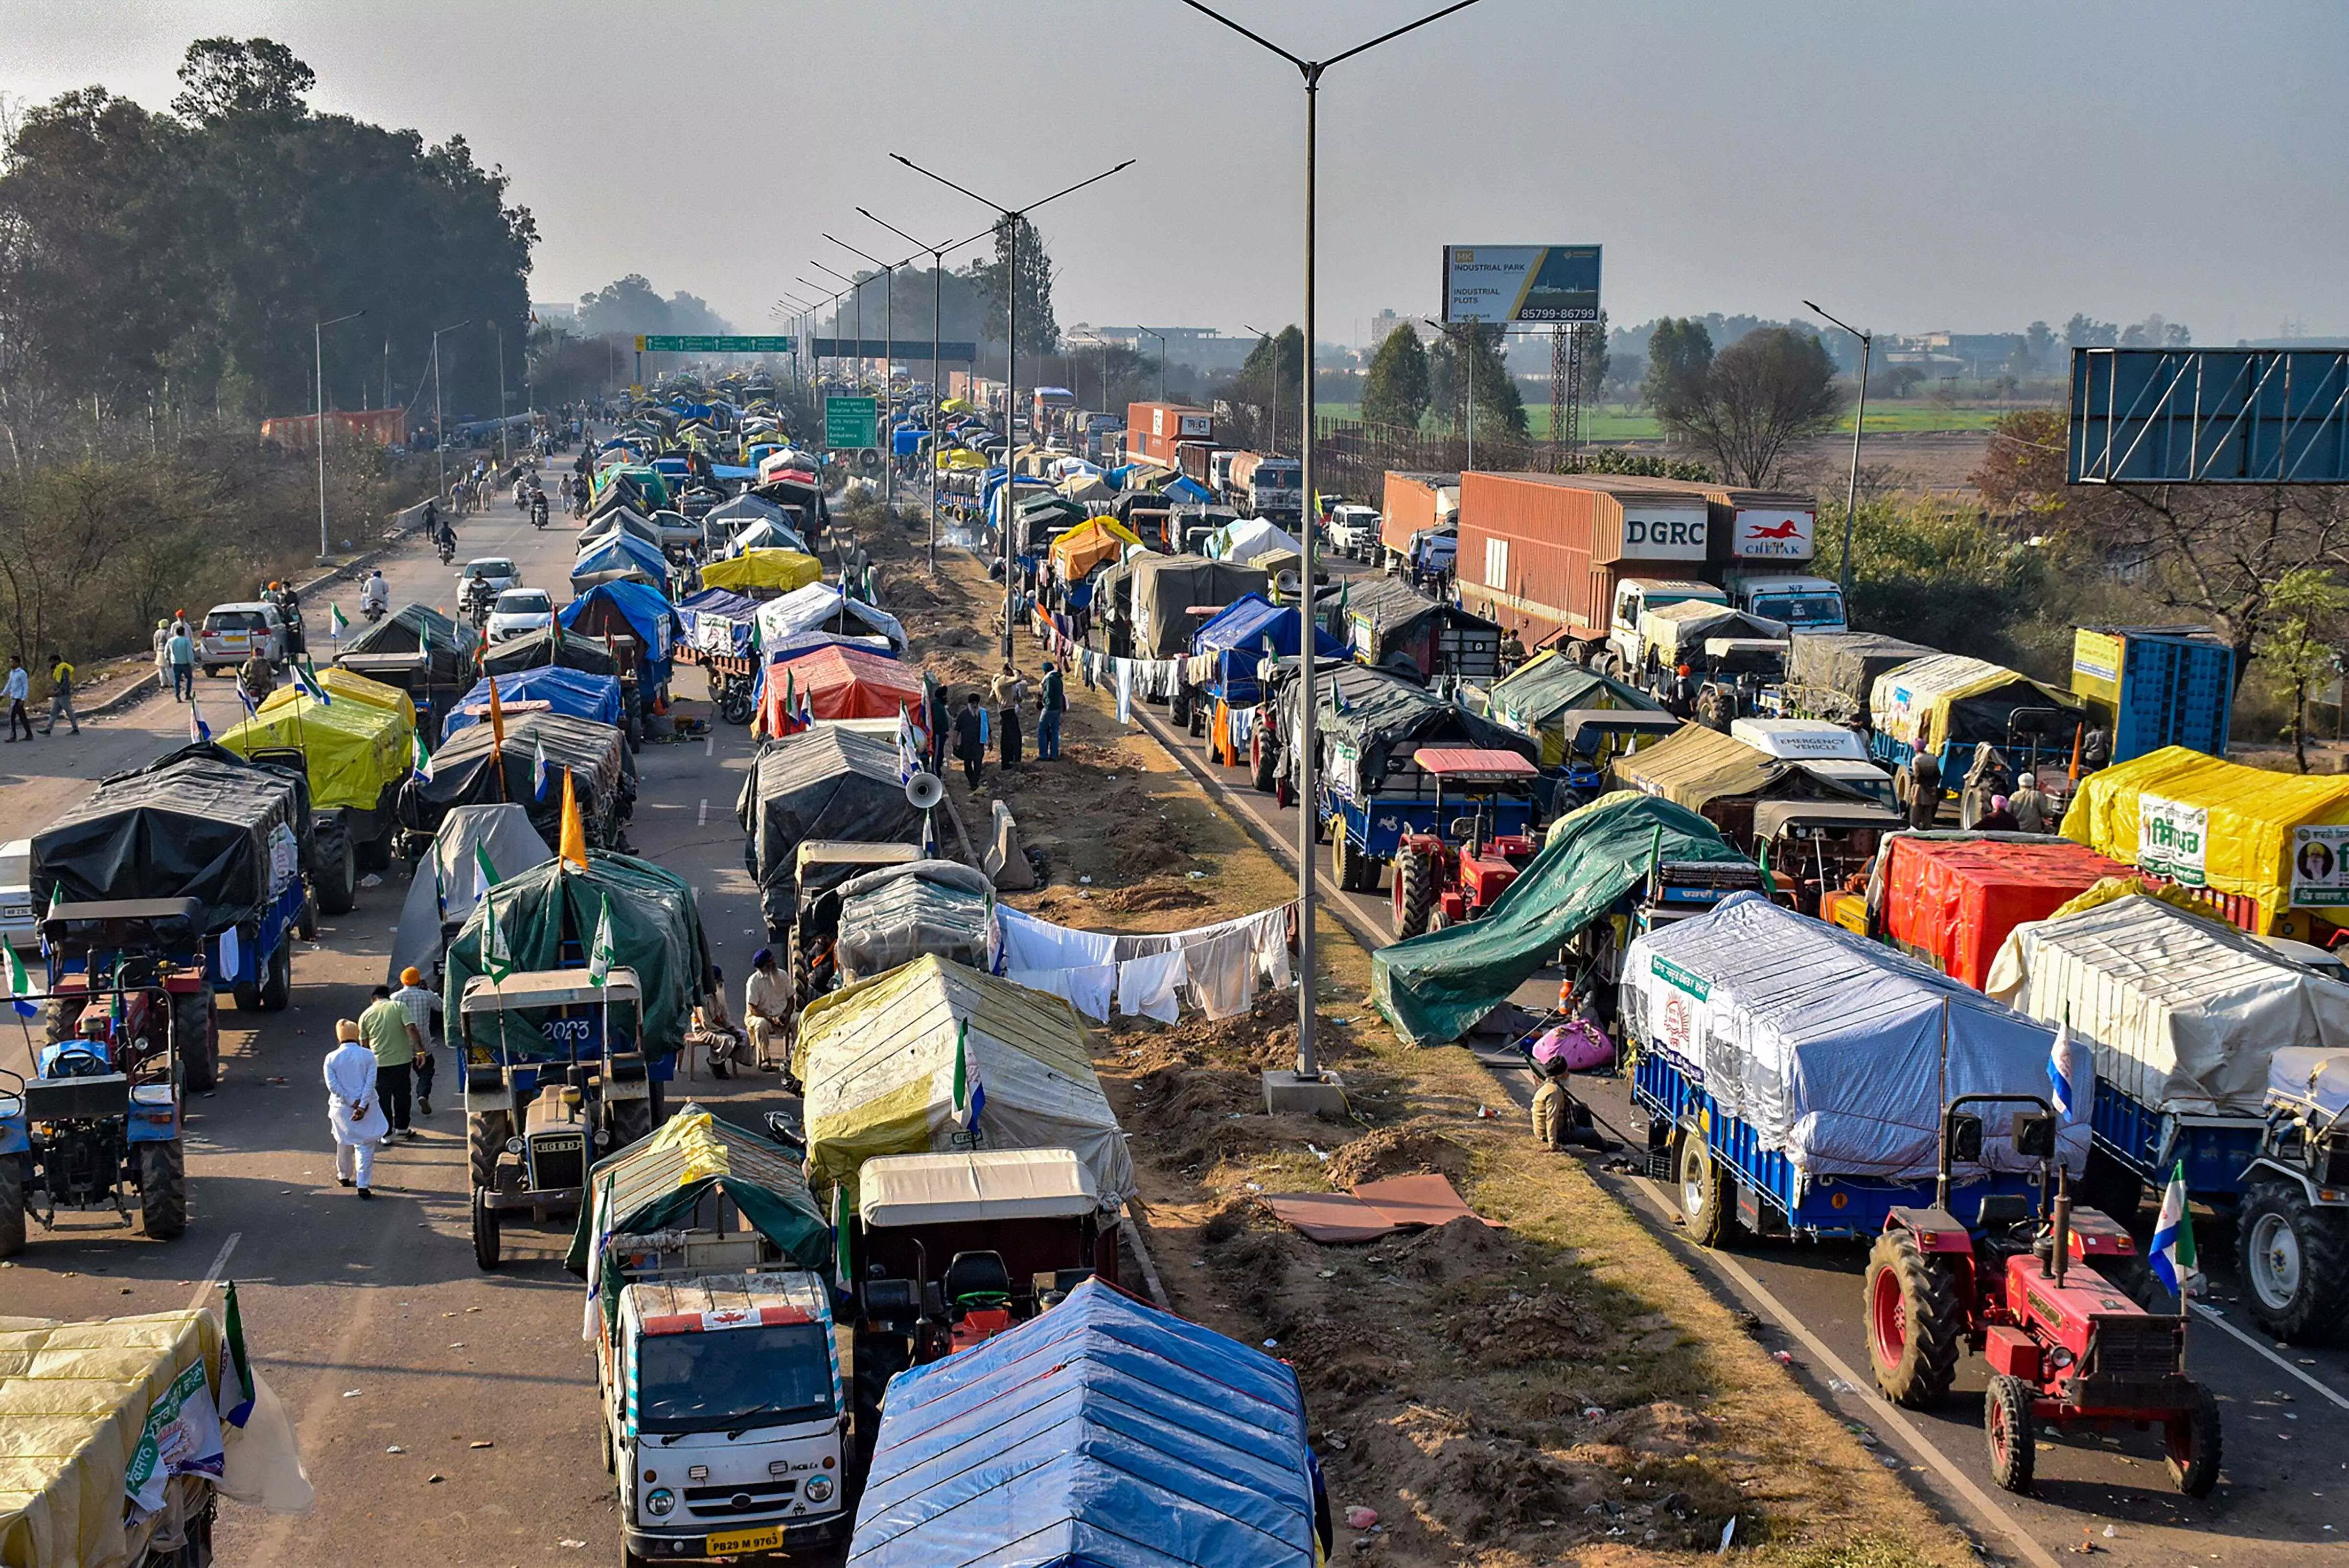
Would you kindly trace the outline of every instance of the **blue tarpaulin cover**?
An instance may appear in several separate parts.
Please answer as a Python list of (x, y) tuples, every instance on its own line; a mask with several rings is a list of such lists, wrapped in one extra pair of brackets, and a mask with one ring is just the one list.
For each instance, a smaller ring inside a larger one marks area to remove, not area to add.
[[(556, 713), (616, 725), (622, 721), (621, 684), (615, 676), (588, 673), (559, 665), (514, 671), (497, 678), (500, 703), (512, 712), (515, 704), (544, 702)], [(447, 718), (444, 734), (452, 734), (470, 725), (486, 721), (490, 691), (488, 679), (483, 679), (460, 699)]]
[[(1299, 651), (1299, 612), (1295, 607), (1277, 607), (1252, 592), (1240, 597), (1203, 624), (1192, 639), (1191, 649), (1194, 654), (1211, 654), (1225, 650), (1249, 655), (1249, 672), (1268, 638), (1278, 657), (1296, 658)], [(1346, 644), (1317, 623), (1317, 656), (1344, 658), (1349, 650)]]
[[(638, 639), (649, 679), (657, 684), (670, 680), (670, 658), (677, 618), (671, 602), (659, 591), (632, 580), (600, 584), (585, 592), (558, 612), (558, 618), (564, 628), (595, 631), (605, 623), (595, 611), (609, 608), (624, 618)], [(578, 626), (584, 617), (589, 619), (587, 628)]]
[(574, 585), (587, 579), (604, 579), (611, 574), (636, 569), (655, 581), (667, 581), (667, 562), (659, 548), (626, 532), (618, 532), (589, 547), (577, 557), (570, 575)]
[(1301, 1395), (1293, 1371), (1271, 1356), (1088, 1280), (1058, 1306), (971, 1350), (892, 1378), (848, 1559), (857, 1568), (1310, 1568), (1316, 1559), (1316, 1486)]
[(752, 650), (757, 603), (742, 594), (722, 587), (709, 587), (678, 602), (677, 611), (687, 644), (701, 652), (744, 658)]
[(1206, 488), (1190, 478), (1185, 476), (1176, 478), (1164, 486), (1161, 493), (1171, 500), (1185, 501), (1205, 504), (1215, 499)]

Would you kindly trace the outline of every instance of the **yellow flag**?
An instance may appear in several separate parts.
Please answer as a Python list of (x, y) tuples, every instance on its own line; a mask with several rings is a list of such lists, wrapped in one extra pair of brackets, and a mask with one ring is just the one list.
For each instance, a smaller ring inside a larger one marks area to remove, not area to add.
[(560, 837), (560, 857), (584, 872), (587, 868), (587, 844), (584, 823), (576, 800), (572, 772), (567, 767), (564, 771)]
[(493, 737), (493, 752), (501, 755), (505, 742), (504, 721), (499, 693), (492, 675), (487, 677), (489, 717)]

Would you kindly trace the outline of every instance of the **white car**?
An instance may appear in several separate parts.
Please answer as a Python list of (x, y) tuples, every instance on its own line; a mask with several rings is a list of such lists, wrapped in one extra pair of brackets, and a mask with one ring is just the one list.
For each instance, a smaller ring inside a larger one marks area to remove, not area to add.
[(485, 603), (492, 603), (500, 593), (523, 586), (518, 566), (511, 558), (487, 557), (470, 560), (457, 576), (458, 597), (460, 615), (470, 615), (477, 598)]
[(207, 676), (224, 670), (232, 671), (244, 663), (255, 649), (261, 649), (271, 663), (282, 669), (285, 665), (289, 639), (282, 610), (275, 604), (255, 601), (216, 605), (205, 616), (197, 633), (199, 664)]
[(1326, 535), (1331, 547), (1351, 557), (1366, 560), (1380, 537), (1381, 519), (1378, 510), (1365, 505), (1349, 504), (1339, 505), (1332, 510), (1327, 524)]
[(30, 884), (31, 842), (27, 837), (0, 843), (0, 944), (25, 950), (36, 949), (40, 943)]
[(553, 617), (554, 607), (547, 591), (522, 587), (504, 590), (495, 598), (485, 626), (486, 641), (493, 644), (546, 628)]

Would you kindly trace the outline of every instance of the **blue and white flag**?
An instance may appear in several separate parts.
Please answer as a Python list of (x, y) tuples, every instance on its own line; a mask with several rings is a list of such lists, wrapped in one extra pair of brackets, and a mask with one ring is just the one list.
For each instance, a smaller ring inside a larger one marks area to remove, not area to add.
[(305, 663), (289, 663), (289, 670), (300, 689), (323, 707), (332, 707), (332, 699), (317, 678), (314, 666)]
[(190, 730), (191, 740), (199, 743), (209, 742), (212, 738), (210, 727), (203, 719), (195, 700), (191, 695), (190, 701), (191, 714)]
[(551, 780), (551, 772), (542, 736), (537, 739), (533, 762), (533, 794), (536, 800), (543, 803), (546, 798), (547, 790)]
[(235, 694), (247, 713), (248, 719), (258, 718), (258, 708), (241, 680), (234, 684)]
[(2054, 1033), (2047, 1071), (2051, 1090), (2051, 1102), (2061, 1122), (2067, 1126), (2079, 1120), (2080, 1090), (2084, 1088), (2092, 1096), (2094, 1085), (2094, 1064), (2091, 1056), (2085, 1073), (2080, 1072), (2080, 1056), (2071, 1034), (2067, 1017)]
[(2199, 1273), (2190, 1211), (2190, 1204), (2181, 1159), (2178, 1161), (2164, 1194), (2151, 1243), (2149, 1262), (2152, 1271), (2172, 1293), (2183, 1299), (2197, 1288)]

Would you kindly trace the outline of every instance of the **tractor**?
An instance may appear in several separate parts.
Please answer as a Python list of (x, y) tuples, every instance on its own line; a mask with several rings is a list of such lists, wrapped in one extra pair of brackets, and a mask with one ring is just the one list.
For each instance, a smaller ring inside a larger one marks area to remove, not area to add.
[[(1536, 765), (1516, 752), (1464, 748), (1428, 748), (1415, 753), (1416, 765), (1434, 781), (1436, 811), (1432, 829), (1404, 831), (1394, 856), (1393, 924), (1399, 940), (1485, 915), (1541, 846), (1525, 802), (1538, 774)], [(1449, 820), (1447, 843), (1444, 805), (1447, 787), (1464, 799), (1470, 814)], [(1521, 808), (1511, 815), (1525, 824), (1523, 832), (1497, 832), (1495, 828), (1504, 803)]]
[[(1961, 1348), (1982, 1353), (1992, 1374), (1984, 1398), (1984, 1424), (1992, 1476), (2003, 1490), (2024, 1494), (2032, 1488), (2038, 1430), (2074, 1425), (2162, 1427), (2168, 1474), (2179, 1492), (2206, 1497), (2218, 1478), (2221, 1458), (2220, 1421), (2214, 1395), (2185, 1372), (2186, 1314), (2147, 1312), (2118, 1283), (2142, 1264), (2125, 1228), (2095, 1210), (2075, 1209), (2057, 1147), (2057, 1117), (2045, 1100), (2027, 1094), (1959, 1096), (1942, 1112), (1935, 1206), (1893, 1208), (1870, 1254), (1865, 1281), (1864, 1313), (1876, 1385), (1889, 1399), (1914, 1409), (1931, 1406), (1949, 1394)], [(2017, 1156), (2040, 1162), (2044, 1212), (2034, 1215), (2022, 1194), (1984, 1198), (1976, 1229), (1969, 1230), (1949, 1209), (1952, 1167), (1982, 1160), (1984, 1123), (1966, 1105), (2001, 1103), (2031, 1107), (2013, 1118), (2012, 1139)]]

